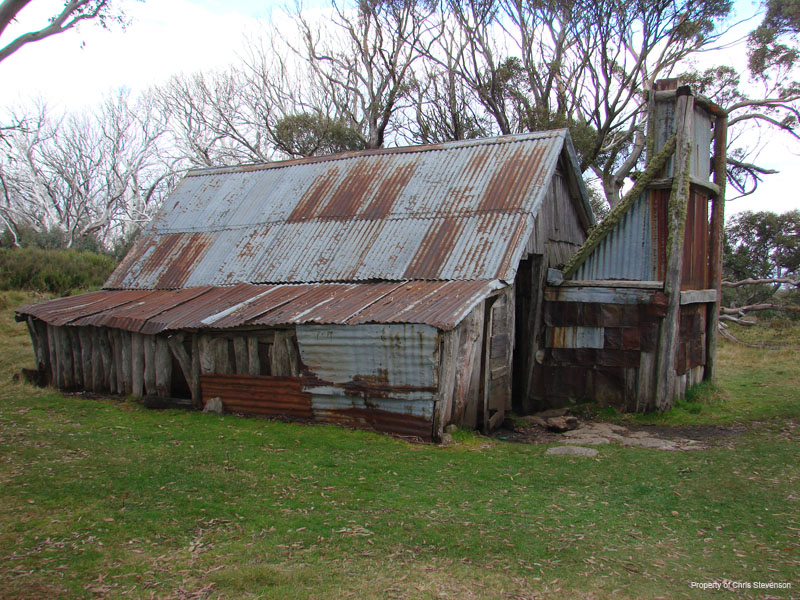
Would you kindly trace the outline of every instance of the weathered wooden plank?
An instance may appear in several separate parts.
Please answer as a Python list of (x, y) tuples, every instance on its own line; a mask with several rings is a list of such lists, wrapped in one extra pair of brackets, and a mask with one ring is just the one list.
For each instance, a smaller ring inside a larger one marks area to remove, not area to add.
[(681, 291), (680, 296), (680, 304), (685, 305), (699, 303), (709, 303), (716, 302), (718, 297), (717, 289), (708, 289), (706, 290), (689, 290)]
[(57, 339), (60, 371), (59, 387), (66, 390), (70, 390), (74, 388), (74, 378), (73, 357), (70, 337), (67, 331), (65, 331), (65, 327), (56, 327), (55, 332)]
[(666, 314), (659, 333), (657, 374), (656, 379), (656, 406), (659, 411), (666, 411), (672, 406), (676, 395), (673, 391), (675, 383), (675, 354), (678, 342), (678, 326), (680, 306), (680, 293), (682, 277), (682, 251), (689, 193), (689, 166), (692, 144), (694, 105), (694, 97), (687, 93), (677, 95), (675, 112), (675, 120), (677, 140), (673, 164), (673, 182), (668, 211), (668, 241), (664, 291), (668, 297)]
[(115, 393), (116, 387), (116, 368), (110, 331), (105, 328), (98, 328), (97, 333), (98, 340), (100, 347), (104, 374), (104, 390), (110, 393)]
[(132, 380), (132, 359), (131, 336), (131, 332), (123, 330), (119, 330), (119, 334), (121, 346), (121, 354), (123, 378), (124, 394), (128, 395), (132, 394), (133, 389)]
[(636, 405), (637, 399), (637, 377), (638, 367), (629, 367), (624, 369), (624, 406), (626, 411), (630, 411)]
[(83, 378), (83, 371), (82, 354), (79, 335), (77, 329), (74, 327), (65, 327), (64, 329), (70, 337), (70, 346), (72, 351), (73, 369), (73, 384), (76, 389), (84, 389)]
[(193, 404), (195, 408), (199, 409), (203, 407), (202, 396), (202, 391), (200, 381), (201, 369), (200, 356), (199, 335), (194, 332), (191, 337), (191, 378), (189, 384), (192, 395)]
[(101, 336), (102, 330), (96, 327), (86, 327), (92, 340), (92, 371), (93, 391), (100, 393), (108, 391), (107, 382), (107, 372), (104, 363), (102, 349)]
[(156, 385), (157, 395), (160, 397), (170, 397), (172, 384), (172, 354), (170, 350), (169, 345), (165, 337), (160, 335), (156, 337), (155, 361)]
[(276, 330), (274, 336), (274, 342), (271, 349), (270, 358), (270, 372), (272, 376), (290, 376), (290, 370), (287, 346), (285, 342), (286, 332), (283, 330)]
[(88, 327), (78, 327), (77, 331), (80, 342), (83, 379), (83, 390), (91, 391), (95, 389), (94, 379), (93, 356), (93, 338)]
[(144, 336), (135, 332), (131, 334), (131, 350), (132, 372), (132, 394), (137, 397), (143, 397), (144, 393), (144, 373), (145, 365)]
[(262, 375), (260, 367), (260, 360), (258, 350), (259, 339), (255, 336), (248, 336), (247, 339), (248, 369), (247, 373), (252, 376), (257, 376)]
[(125, 372), (122, 347), (123, 345), (121, 331), (117, 329), (110, 329), (109, 331), (111, 340), (113, 345), (114, 359), (116, 375), (116, 394), (125, 394)]
[(55, 333), (55, 327), (46, 323), (46, 329), (48, 344), (49, 363), (50, 365), (49, 372), (51, 385), (59, 387), (61, 378), (60, 373), (57, 345), (57, 337)]
[(157, 396), (156, 375), (156, 340), (154, 335), (145, 335), (143, 338), (143, 356), (144, 360), (143, 385), (145, 391), (147, 395), (153, 396)]
[[(451, 402), (450, 414), (446, 419), (447, 424), (453, 423), (460, 427), (475, 427), (474, 419), (470, 426), (466, 423), (469, 404), (471, 397), (474, 404), (477, 397), (476, 390), (471, 388), (476, 370), (476, 363), (478, 363), (478, 377), (479, 372), (482, 326), (482, 307), (478, 306), (469, 313), (459, 326), (459, 343), (453, 389), (453, 398)], [(472, 414), (476, 412), (477, 406), (471, 406)]]
[(42, 321), (29, 315), (26, 320), (32, 340), (35, 338), (34, 349), (37, 366), (42, 382), (46, 384), (50, 384), (52, 380), (52, 372), (50, 362), (50, 357), (49, 344), (47, 330), (47, 324)]
[(651, 302), (653, 291), (649, 289), (593, 287), (568, 287), (563, 285), (556, 287), (546, 286), (544, 293), (544, 300), (552, 302), (587, 302), (607, 304), (646, 304)]
[(717, 290), (717, 301), (715, 305), (709, 312), (707, 320), (706, 355), (706, 366), (704, 370), (704, 378), (712, 381), (716, 378), (717, 360), (717, 353), (719, 334), (719, 314), (721, 294), (723, 229), (724, 225), (725, 196), (727, 172), (727, 134), (728, 120), (727, 116), (718, 116), (715, 121), (714, 138), (713, 176), (715, 184), (719, 187), (719, 192), (713, 197), (710, 229), (709, 254), (709, 285)]
[(246, 338), (240, 335), (238, 335), (233, 337), (234, 357), (234, 373), (238, 374), (247, 375), (249, 372), (249, 359)]
[(636, 412), (642, 413), (647, 412), (655, 408), (654, 395), (655, 391), (654, 378), (654, 373), (656, 362), (656, 357), (655, 352), (641, 352), (637, 378), (636, 403)]
[(198, 354), (201, 374), (209, 374), (215, 372), (214, 365), (214, 350), (211, 337), (206, 334), (196, 334), (198, 341)]
[(220, 374), (233, 374), (233, 363), (229, 346), (229, 340), (223, 337), (219, 337), (214, 339), (212, 343), (214, 360), (214, 372)]
[(445, 425), (449, 423), (452, 413), (452, 407), (455, 377), (457, 368), (458, 350), (462, 329), (460, 327), (453, 330), (441, 333), (442, 339), (439, 345), (440, 350), (439, 363), (440, 381), (438, 397), (435, 404), (433, 419), (433, 440), (441, 440)]
[(645, 281), (613, 280), (565, 280), (558, 284), (558, 286), (569, 288), (577, 287), (578, 288), (591, 288), (626, 289), (661, 290), (663, 287), (663, 281)]

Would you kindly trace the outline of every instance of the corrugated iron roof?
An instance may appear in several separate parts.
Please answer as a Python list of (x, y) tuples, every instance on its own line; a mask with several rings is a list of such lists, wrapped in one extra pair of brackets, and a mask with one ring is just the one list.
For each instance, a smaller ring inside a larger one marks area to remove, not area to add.
[(572, 157), (567, 130), (443, 144), (352, 153), (244, 167), (196, 170), (187, 175), (105, 285), (117, 289), (165, 289), (242, 283), (282, 283), (429, 280), (512, 280), (523, 248), (562, 150)]
[(313, 324), (416, 323), (430, 325), (446, 331), (455, 327), (474, 306), (504, 284), (496, 280), (467, 282), (418, 281), (401, 283), (262, 285), (239, 284), (231, 287), (200, 287), (177, 290), (150, 290), (146, 291), (108, 290), (48, 301), (23, 307), (17, 310), (17, 315), (29, 315), (54, 325), (103, 326), (150, 334), (183, 329), (219, 329), (241, 327)]

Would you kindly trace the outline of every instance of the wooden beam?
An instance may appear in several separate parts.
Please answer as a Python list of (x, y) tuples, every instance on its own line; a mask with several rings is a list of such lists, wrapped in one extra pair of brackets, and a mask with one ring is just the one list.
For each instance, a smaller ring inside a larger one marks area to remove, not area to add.
[(143, 377), (144, 389), (147, 395), (157, 396), (156, 381), (156, 360), (155, 355), (156, 341), (154, 335), (146, 335), (143, 339), (144, 361), (144, 370)]
[(108, 375), (106, 367), (104, 365), (101, 336), (104, 335), (102, 329), (95, 327), (86, 327), (92, 339), (92, 351), (93, 391), (98, 392), (107, 392), (107, 379)]
[(675, 355), (678, 341), (681, 285), (682, 279), (682, 254), (684, 233), (690, 187), (690, 161), (693, 138), (694, 99), (692, 95), (685, 93), (677, 96), (675, 114), (676, 136), (676, 147), (673, 165), (673, 184), (670, 196), (667, 219), (668, 232), (666, 268), (664, 290), (668, 297), (668, 303), (665, 317), (659, 330), (658, 349), (656, 372), (656, 408), (662, 412), (668, 410), (673, 405), (675, 386)]
[(719, 317), (721, 301), (722, 258), (723, 252), (722, 248), (723, 236), (725, 201), (727, 151), (727, 116), (716, 118), (714, 132), (714, 171), (713, 175), (715, 184), (719, 187), (719, 192), (712, 201), (712, 212), (710, 230), (709, 284), (717, 290), (717, 300), (714, 307), (709, 307), (707, 323), (707, 332), (706, 363), (704, 371), (704, 379), (713, 381), (716, 377), (717, 361), (717, 352), (719, 336)]
[(260, 372), (260, 363), (258, 349), (258, 338), (252, 335), (247, 337), (248, 365), (248, 374), (252, 376), (257, 376), (262, 375)]
[(142, 334), (138, 333), (132, 333), (131, 345), (132, 377), (132, 394), (137, 397), (141, 398), (144, 394), (144, 370), (145, 366), (144, 347), (144, 339)]
[(157, 396), (166, 398), (171, 396), (172, 373), (172, 354), (169, 348), (169, 344), (164, 336), (156, 336), (155, 364), (156, 378), (156, 384)]
[(703, 290), (691, 290), (681, 291), (680, 298), (680, 304), (683, 305), (699, 303), (709, 303), (716, 302), (718, 298), (718, 292), (714, 289), (707, 289)]
[(195, 332), (191, 338), (191, 378), (189, 384), (191, 391), (193, 404), (196, 409), (203, 409), (202, 392), (200, 384), (201, 365), (200, 358), (200, 353), (199, 334)]

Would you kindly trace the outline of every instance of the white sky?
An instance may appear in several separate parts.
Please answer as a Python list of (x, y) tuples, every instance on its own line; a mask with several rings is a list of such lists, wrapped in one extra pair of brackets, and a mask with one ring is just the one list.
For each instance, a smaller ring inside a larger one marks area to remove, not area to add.
[[(115, 27), (109, 32), (89, 23), (76, 30), (28, 45), (0, 64), (0, 107), (28, 104), (33, 98), (42, 98), (52, 107), (62, 109), (79, 109), (83, 106), (92, 107), (113, 90), (125, 87), (135, 92), (166, 80), (171, 74), (224, 67), (235, 60), (244, 37), (257, 30), (279, 2), (250, 0), (123, 0), (122, 4), (132, 22), (124, 32)], [(730, 214), (744, 210), (769, 210), (780, 212), (800, 207), (800, 191), (794, 180), (800, 168), (800, 143), (790, 143), (786, 136), (777, 136), (765, 146), (760, 162), (782, 173), (765, 178), (755, 195), (727, 203), (726, 212)], [(40, 26), (63, 5), (63, 0), (36, 0), (24, 10), (16, 27), (17, 32)], [(724, 61), (744, 61), (744, 48), (727, 49)], [(742, 12), (752, 11), (752, 3), (746, 0), (738, 3)], [(14, 32), (9, 26), (3, 37), (10, 40)], [(314, 0), (318, 7), (325, 0)], [(715, 60), (713, 56), (707, 56), (711, 64)]]

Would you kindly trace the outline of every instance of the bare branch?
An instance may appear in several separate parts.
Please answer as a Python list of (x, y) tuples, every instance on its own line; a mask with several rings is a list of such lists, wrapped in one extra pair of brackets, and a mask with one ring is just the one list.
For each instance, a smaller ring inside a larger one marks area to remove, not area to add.
[(779, 278), (768, 278), (760, 279), (750, 278), (734, 282), (726, 281), (722, 281), (722, 286), (735, 288), (746, 285), (773, 284), (785, 284), (797, 287), (800, 286), (800, 280), (797, 280), (785, 277)]

